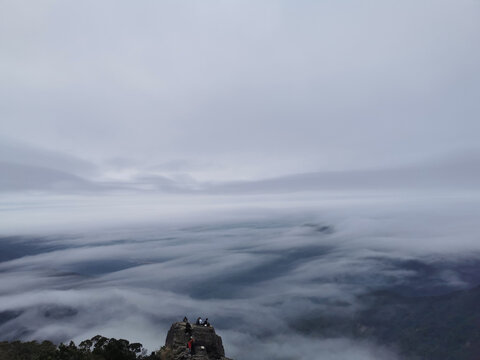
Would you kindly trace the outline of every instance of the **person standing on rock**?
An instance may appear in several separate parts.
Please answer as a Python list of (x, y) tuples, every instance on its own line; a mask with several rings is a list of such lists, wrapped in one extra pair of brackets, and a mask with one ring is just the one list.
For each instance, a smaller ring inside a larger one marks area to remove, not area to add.
[(202, 325), (203, 323), (203, 321), (201, 317), (198, 317), (196, 324), (197, 325)]
[(189, 323), (187, 319), (185, 330), (185, 333), (189, 335), (190, 336), (192, 336), (192, 327), (190, 323)]
[(193, 356), (195, 353), (195, 341), (193, 337), (191, 337), (187, 344), (188, 347), (190, 351), (191, 356)]

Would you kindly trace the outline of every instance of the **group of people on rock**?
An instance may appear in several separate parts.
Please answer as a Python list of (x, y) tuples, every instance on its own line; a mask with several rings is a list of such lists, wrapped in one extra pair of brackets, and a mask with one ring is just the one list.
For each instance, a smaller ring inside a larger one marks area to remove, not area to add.
[[(185, 316), (183, 320), (186, 324), (185, 330), (185, 334), (189, 335), (189, 340), (187, 344), (187, 346), (192, 356), (195, 354), (195, 340), (192, 335), (192, 326), (188, 320), (189, 319)], [(210, 324), (207, 317), (204, 321), (201, 317), (198, 317), (196, 321), (195, 325), (200, 326), (210, 327)]]
[(207, 317), (204, 321), (201, 317), (198, 317), (196, 323), (196, 325), (204, 326), (206, 327), (210, 327), (210, 324)]
[[(198, 317), (196, 321), (195, 325), (209, 327), (211, 326), (209, 321), (207, 317), (204, 321), (201, 317)], [(187, 325), (187, 328), (189, 324), (190, 326), (191, 329), (191, 326), (189, 322), (187, 317), (185, 316), (183, 320)]]

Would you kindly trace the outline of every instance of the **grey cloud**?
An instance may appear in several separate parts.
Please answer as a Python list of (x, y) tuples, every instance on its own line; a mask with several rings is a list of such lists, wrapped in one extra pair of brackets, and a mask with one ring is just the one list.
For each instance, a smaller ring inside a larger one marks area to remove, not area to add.
[[(183, 192), (192, 190), (196, 186), (197, 182), (187, 175), (182, 175), (175, 174), (170, 177), (146, 173), (128, 181), (114, 180), (99, 180), (98, 177), (102, 175), (96, 165), (72, 156), (53, 151), (0, 139), (0, 172), (2, 176), (0, 180), (0, 192), (42, 191), (52, 193), (67, 193), (130, 190), (142, 191), (147, 190), (157, 190), (165, 192)], [(118, 159), (109, 165), (121, 170), (126, 165), (132, 166), (133, 163)], [(102, 171), (108, 171), (107, 167)]]
[(20, 165), (37, 167), (70, 173), (77, 176), (86, 177), (94, 175), (99, 171), (94, 164), (71, 155), (66, 154), (62, 152), (39, 147), (8, 139), (0, 138), (0, 162), (14, 163)]
[(56, 192), (75, 192), (81, 190), (94, 190), (98, 187), (90, 182), (75, 175), (51, 169), (34, 166), (22, 165), (11, 163), (0, 162), (0, 172), (2, 176), (0, 179), (0, 191), (17, 191), (40, 190)]
[(166, 176), (156, 175), (149, 175), (135, 178), (134, 180), (127, 183), (126, 186), (130, 185), (132, 189), (144, 187), (147, 190), (156, 190), (164, 192), (177, 193), (190, 193), (195, 191), (199, 185), (197, 181), (191, 177), (187, 175)]
[(181, 317), (209, 316), (224, 339), (229, 355), (235, 358), (268, 358), (281, 348), (285, 359), (322, 355), (337, 359), (348, 359), (355, 353), (367, 359), (396, 357), (391, 351), (373, 343), (346, 339), (348, 332), (332, 329), (331, 340), (305, 335), (301, 325), (309, 319), (327, 319), (332, 316), (340, 322), (364, 310), (370, 304), (362, 297), (375, 290), (390, 289), (409, 296), (436, 294), (473, 287), (478, 283), (478, 242), (474, 238), (478, 207), (460, 200), (430, 198), (412, 208), (410, 203), (392, 206), (390, 202), (351, 204), (297, 214), (258, 218), (253, 214), (236, 215), (237, 221), (204, 220), (192, 225), (182, 224), (137, 229), (79, 233), (75, 235), (34, 238), (1, 238), (5, 250), (19, 241), (25, 249), (23, 258), (14, 254), (0, 263), (2, 278), (0, 282), (1, 314), (0, 334), (5, 338), (20, 337), (26, 339), (49, 337), (57, 341), (90, 337), (98, 333), (141, 341), (152, 350), (160, 346), (170, 323)]
[(252, 178), (322, 170), (329, 171), (404, 163), (417, 158), (477, 146), (479, 108), (477, 101), (480, 53), (476, 40), (479, 29), (478, 2), (464, 1), (453, 3), (433, 1), (419, 2), (351, 4), (301, 2), (294, 6), (287, 2), (238, 2), (226, 4), (215, 1), (204, 4), (165, 2), (133, 5), (127, 2), (112, 2), (105, 6), (93, 2), (77, 3), (47, 2), (26, 14), (20, 4), (2, 3), (3, 18), (0, 45), (5, 56), (2, 68), (2, 134), (42, 146), (70, 152), (97, 163), (116, 157), (133, 159), (139, 167), (160, 164), (184, 158), (191, 162), (212, 163), (221, 167), (235, 164), (223, 173), (231, 178)]
[(207, 192), (218, 193), (265, 193), (311, 191), (366, 190), (370, 191), (419, 189), (432, 190), (440, 189), (447, 190), (469, 190), (478, 189), (479, 184), (477, 180), (480, 175), (480, 157), (478, 152), (474, 152), (425, 161), (410, 165), (392, 168), (370, 169), (350, 171), (322, 172), (299, 174), (254, 181), (241, 181), (222, 184), (216, 184), (206, 189)]
[(213, 164), (207, 162), (201, 163), (197, 163), (190, 160), (184, 159), (179, 159), (175, 160), (172, 160), (151, 166), (150, 169), (154, 170), (182, 172), (188, 172), (192, 170), (204, 170), (213, 167)]
[[(119, 158), (112, 159), (103, 165), (101, 173), (96, 165), (69, 155), (56, 151), (46, 150), (41, 148), (10, 141), (0, 138), (0, 172), (2, 176), (0, 180), (0, 192), (43, 191), (51, 193), (75, 193), (79, 191), (101, 192), (112, 191), (158, 191), (170, 193), (189, 192), (198, 190), (200, 183), (187, 174), (172, 172), (167, 170), (180, 170), (187, 164), (183, 162), (179, 163), (180, 168), (173, 163), (169, 163), (164, 166), (149, 168), (137, 168), (134, 161)], [(107, 173), (112, 168), (116, 170), (133, 170), (139, 174), (127, 180), (115, 179), (102, 179), (102, 171)], [(159, 169), (168, 171), (166, 175), (157, 175)]]
[[(355, 170), (305, 173), (248, 181), (201, 181), (183, 171), (188, 169), (193, 174), (197, 171), (208, 171), (210, 167), (202, 168), (202, 165), (179, 161), (152, 167), (135, 167), (132, 163), (118, 160), (112, 166), (118, 170), (134, 170), (135, 175), (125, 179), (98, 179), (89, 172), (95, 166), (62, 154), (45, 152), (39, 148), (36, 153), (32, 147), (28, 153), (19, 148), (8, 148), (7, 157), (13, 161), (1, 163), (1, 171), (5, 174), (0, 183), (0, 191), (42, 190), (52, 192), (73, 193), (80, 190), (125, 191), (135, 192), (156, 191), (175, 194), (254, 194), (287, 193), (319, 191), (390, 191), (394, 190), (463, 191), (479, 189), (477, 179), (480, 175), (480, 156), (478, 151), (474, 150), (453, 153), (429, 159), (421, 159), (409, 165)], [(66, 171), (56, 169), (72, 169), (72, 174)], [(79, 177), (76, 173), (85, 174)]]
[(89, 179), (99, 173), (95, 165), (74, 156), (68, 155), (58, 151), (49, 150), (14, 141), (8, 139), (0, 138), (0, 192), (43, 191), (55, 193), (65, 193), (81, 191), (94, 191), (103, 187), (89, 180)]

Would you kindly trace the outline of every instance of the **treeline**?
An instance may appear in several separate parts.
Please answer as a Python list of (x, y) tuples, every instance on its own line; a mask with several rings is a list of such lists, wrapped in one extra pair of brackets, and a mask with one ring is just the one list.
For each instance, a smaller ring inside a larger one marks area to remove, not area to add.
[(64, 344), (56, 345), (49, 341), (44, 341), (40, 343), (35, 341), (27, 342), (14, 341), (12, 342), (0, 342), (0, 359), (3, 360), (161, 360), (161, 357), (152, 352), (149, 356), (143, 347), (141, 343), (131, 343), (127, 340), (123, 339), (108, 338), (98, 335), (88, 340), (82, 341), (78, 346), (72, 341), (68, 344)]

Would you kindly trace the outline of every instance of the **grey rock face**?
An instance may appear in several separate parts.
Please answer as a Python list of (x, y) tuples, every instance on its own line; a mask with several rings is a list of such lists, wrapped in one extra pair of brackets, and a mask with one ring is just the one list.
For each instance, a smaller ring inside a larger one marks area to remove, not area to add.
[(216, 334), (213, 327), (208, 327), (195, 325), (191, 324), (192, 328), (191, 335), (195, 341), (195, 355), (191, 355), (188, 349), (187, 344), (190, 338), (190, 334), (186, 332), (186, 322), (177, 322), (172, 325), (167, 335), (165, 345), (164, 351), (171, 359), (176, 360), (192, 359), (193, 360), (232, 360), (227, 358), (226, 359), (221, 337)]

